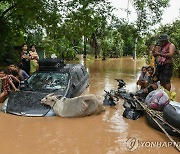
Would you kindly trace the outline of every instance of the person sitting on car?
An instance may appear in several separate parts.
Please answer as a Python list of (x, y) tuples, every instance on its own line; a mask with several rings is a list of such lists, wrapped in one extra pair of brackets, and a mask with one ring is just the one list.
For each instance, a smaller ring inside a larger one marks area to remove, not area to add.
[(19, 64), (18, 67), (18, 73), (20, 81), (24, 81), (28, 79), (29, 77), (29, 75), (21, 68), (23, 68), (22, 64)]
[(20, 89), (17, 89), (13, 83), (11, 78), (6, 72), (4, 69), (1, 69), (0, 72), (1, 88), (0, 101), (0, 103), (3, 103), (6, 98), (7, 98), (11, 91), (11, 85), (12, 87), (14, 90), (14, 91), (18, 91)]
[(8, 66), (6, 73), (11, 77), (12, 81), (16, 87), (17, 89), (19, 86), (20, 82), (18, 73), (18, 69), (15, 65), (14, 63), (9, 63)]

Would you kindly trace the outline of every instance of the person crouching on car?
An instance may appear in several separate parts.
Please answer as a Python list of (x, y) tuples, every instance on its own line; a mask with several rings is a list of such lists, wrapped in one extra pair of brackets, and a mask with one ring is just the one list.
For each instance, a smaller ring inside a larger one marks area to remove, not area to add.
[(16, 88), (12, 81), (11, 77), (8, 75), (7, 75), (5, 70), (1, 69), (0, 72), (1, 87), (0, 99), (0, 103), (3, 103), (4, 101), (9, 95), (11, 91), (11, 85), (12, 87), (14, 90), (14, 91), (18, 91), (20, 90)]

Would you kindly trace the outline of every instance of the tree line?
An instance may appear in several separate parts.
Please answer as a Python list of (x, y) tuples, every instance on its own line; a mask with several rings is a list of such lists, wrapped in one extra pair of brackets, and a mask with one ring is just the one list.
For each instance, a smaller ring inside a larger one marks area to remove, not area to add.
[[(180, 29), (179, 27), (180, 21), (178, 20), (169, 25), (162, 25), (157, 29), (153, 31), (149, 31), (150, 27), (160, 22), (162, 17), (163, 10), (168, 6), (170, 0), (130, 0), (130, 2), (135, 8), (137, 15), (137, 20), (132, 23), (128, 22), (128, 19), (123, 19), (119, 18), (112, 13), (115, 8), (111, 4), (108, 0), (32, 0), (0, 0), (0, 44), (1, 48), (0, 57), (0, 63), (2, 63), (4, 59), (11, 58), (11, 59), (18, 60), (17, 52), (13, 52), (15, 47), (20, 46), (24, 43), (30, 44), (34, 44), (39, 47), (40, 47), (45, 51), (47, 56), (50, 56), (53, 52), (59, 57), (69, 60), (75, 59), (77, 54), (83, 54), (85, 59), (87, 54), (91, 54), (96, 58), (100, 57), (104, 59), (107, 57), (133, 56), (136, 49), (137, 51), (137, 56), (142, 57), (142, 56), (147, 58), (150, 45), (154, 43), (160, 33), (167, 33), (170, 37), (172, 41), (176, 46), (177, 49), (180, 49)], [(178, 58), (175, 58), (176, 63), (176, 69), (178, 70), (179, 64)], [(132, 15), (127, 8), (127, 15)]]

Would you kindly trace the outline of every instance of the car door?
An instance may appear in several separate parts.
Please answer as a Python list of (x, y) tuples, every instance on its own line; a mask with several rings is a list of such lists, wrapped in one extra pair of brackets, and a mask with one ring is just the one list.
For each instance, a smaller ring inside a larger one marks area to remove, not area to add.
[(82, 65), (80, 69), (81, 69), (81, 71), (83, 74), (82, 81), (80, 82), (82, 82), (84, 87), (87, 88), (89, 85), (89, 75), (85, 67)]
[(77, 73), (80, 80), (80, 92), (82, 93), (84, 90), (89, 84), (89, 77), (86, 70), (83, 65), (81, 66), (80, 64), (79, 67), (76, 69), (78, 69)]
[(70, 93), (70, 97), (74, 97), (79, 95), (79, 90), (80, 84), (79, 86), (80, 80), (78, 76), (76, 68), (74, 68), (71, 72), (71, 78)]
[(76, 65), (71, 72), (71, 82), (70, 89), (71, 89), (69, 93), (69, 97), (73, 97), (81, 95), (84, 90), (88, 87), (89, 83), (89, 76), (83, 65)]

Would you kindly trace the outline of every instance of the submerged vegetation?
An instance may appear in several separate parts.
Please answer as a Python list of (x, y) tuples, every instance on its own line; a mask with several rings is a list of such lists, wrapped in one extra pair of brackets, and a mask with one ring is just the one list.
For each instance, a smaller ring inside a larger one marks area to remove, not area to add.
[[(0, 57), (0, 61), (2, 64), (4, 59), (10, 58), (18, 61), (19, 47), (25, 42), (29, 45), (34, 44), (45, 51), (47, 57), (54, 53), (59, 57), (69, 60), (75, 59), (77, 54), (83, 54), (85, 58), (87, 54), (94, 55), (95, 58), (100, 57), (105, 59), (107, 57), (119, 57), (128, 55), (133, 56), (136, 49), (138, 57), (148, 57), (149, 53), (150, 45), (154, 44), (157, 38), (160, 33), (167, 33), (170, 37), (171, 41), (176, 45), (177, 51), (180, 50), (180, 20), (174, 21), (174, 23), (167, 25), (161, 25), (158, 29), (150, 31), (150, 27), (160, 22), (163, 11), (168, 6), (169, 0), (134, 0), (130, 1), (134, 7), (137, 13), (137, 20), (133, 23), (129, 23), (127, 19), (121, 19), (117, 17), (112, 13), (115, 8), (113, 8), (108, 0), (49, 0), (30, 0), (32, 1), (24, 0), (0, 0), (0, 44), (1, 48)], [(180, 67), (178, 52), (175, 54), (175, 71), (178, 76)], [(130, 16), (129, 10), (126, 10)]]

